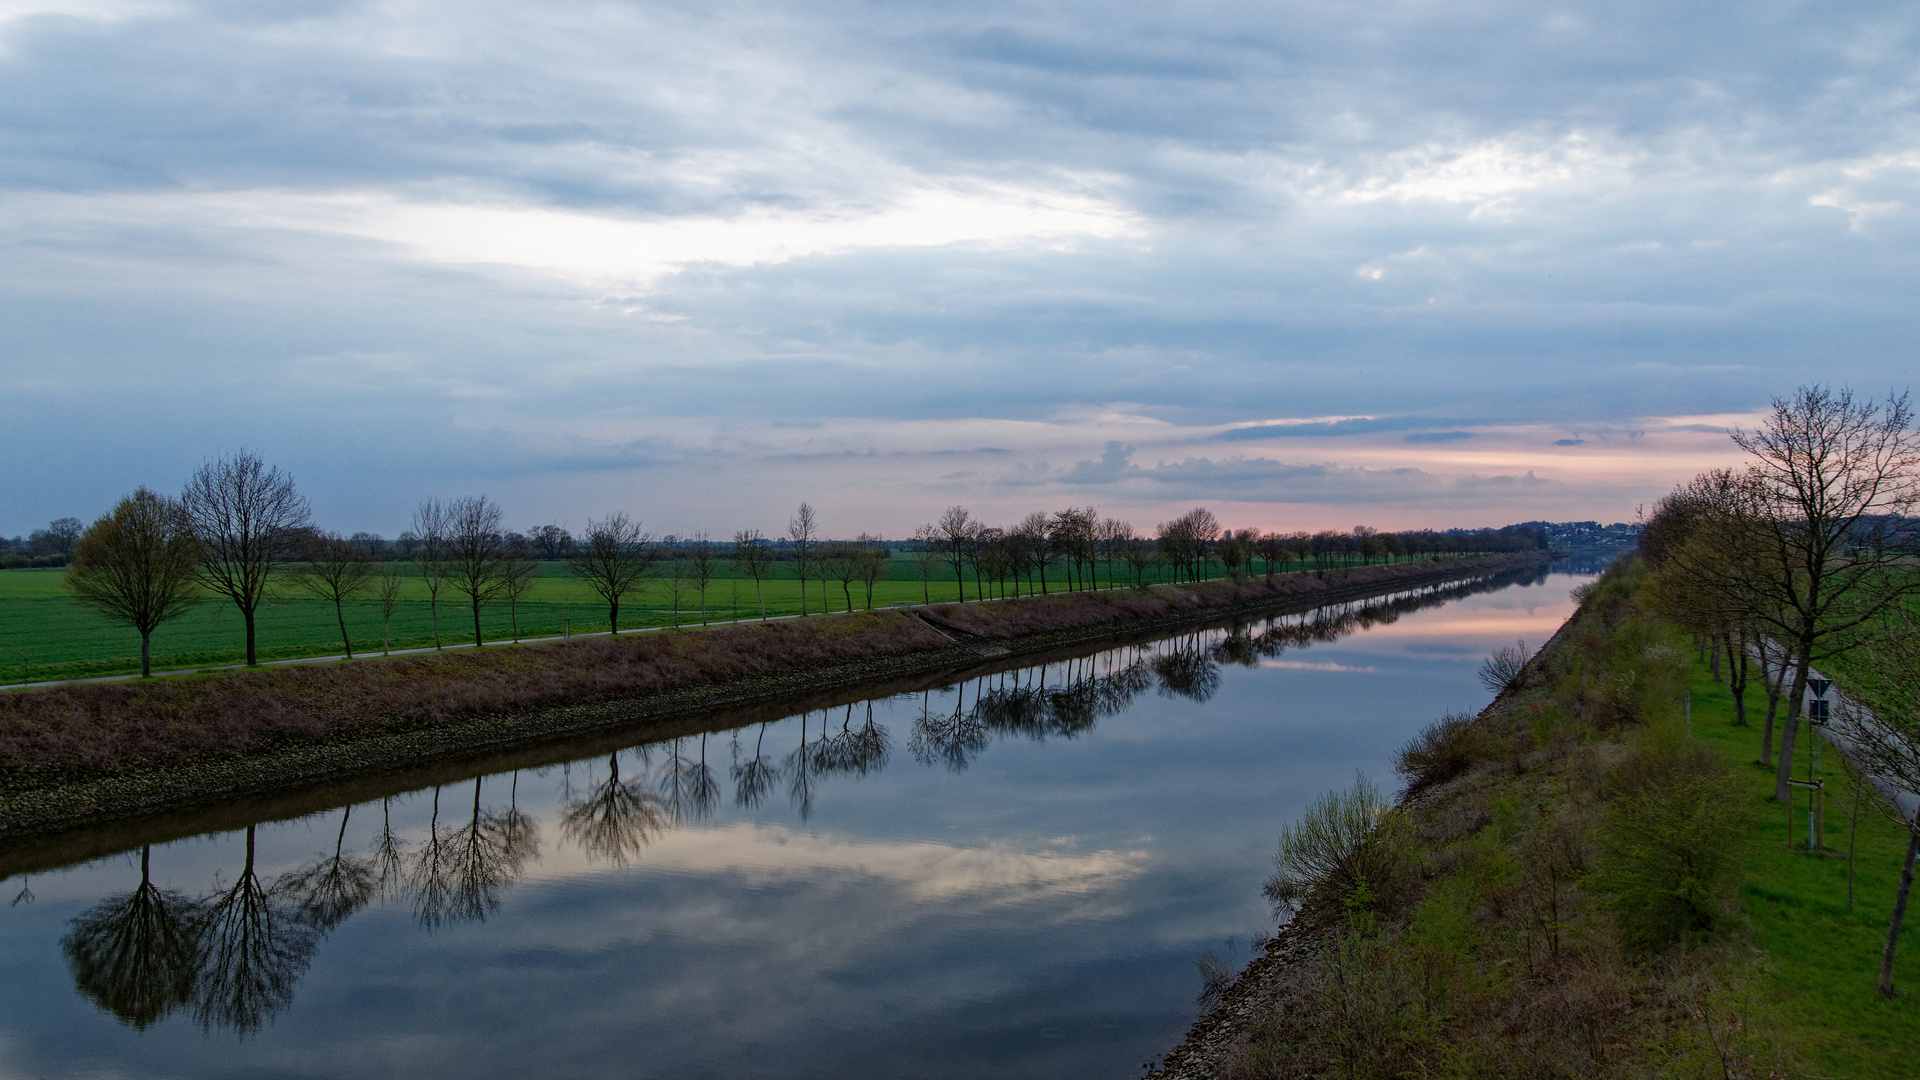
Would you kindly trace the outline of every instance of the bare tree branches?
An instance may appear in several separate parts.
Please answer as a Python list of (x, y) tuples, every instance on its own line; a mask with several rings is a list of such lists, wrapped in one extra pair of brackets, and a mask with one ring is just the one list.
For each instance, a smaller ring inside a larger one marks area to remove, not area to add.
[(772, 562), (766, 539), (758, 530), (749, 529), (737, 532), (734, 536), (733, 567), (754, 580), (756, 596), (762, 620), (767, 618), (762, 582), (771, 574)]
[(804, 501), (789, 523), (788, 537), (794, 546), (794, 573), (800, 584), (802, 618), (807, 614), (806, 583), (812, 569), (812, 563), (819, 534), (813, 508)]
[(141, 636), (141, 676), (151, 676), (151, 635), (156, 628), (179, 615), (196, 600), (195, 572), (201, 557), (191, 527), (179, 503), (142, 487), (121, 501), (111, 513), (99, 519), (78, 538), (65, 578), (66, 584), (83, 602), (131, 625)]
[(286, 577), (288, 584), (334, 606), (346, 656), (351, 659), (353, 655), (350, 637), (344, 621), (344, 602), (363, 591), (372, 572), (372, 562), (364, 549), (332, 532), (311, 535), (304, 552), (305, 561), (294, 568)]
[(617, 635), (620, 603), (627, 594), (636, 590), (650, 571), (657, 555), (651, 534), (642, 531), (640, 523), (631, 521), (623, 511), (600, 521), (590, 521), (585, 532), (576, 542), (571, 562), (572, 571), (608, 604), (611, 629)]
[(1790, 799), (1789, 768), (1809, 669), (1816, 660), (1836, 654), (1858, 639), (1859, 631), (1920, 589), (1920, 579), (1903, 560), (1913, 547), (1900, 519), (1920, 502), (1920, 433), (1913, 431), (1913, 414), (1906, 394), (1890, 395), (1884, 403), (1854, 400), (1849, 390), (1833, 391), (1818, 385), (1800, 389), (1791, 399), (1775, 400), (1772, 414), (1755, 433), (1737, 432), (1733, 439), (1755, 459), (1748, 469), (1765, 528), (1760, 531), (1755, 557), (1734, 564), (1738, 585), (1760, 599), (1753, 611), (1763, 627), (1790, 643), (1796, 653), (1776, 781), (1776, 800)]
[(471, 608), (475, 647), (483, 645), (481, 614), (482, 604), (501, 596), (506, 584), (504, 559), (505, 541), (502, 530), (503, 513), (500, 507), (485, 495), (454, 499), (446, 506), (448, 527), (446, 569), (448, 584), (468, 598)]
[(380, 607), (383, 619), (383, 655), (390, 653), (391, 633), (391, 619), (403, 597), (404, 587), (404, 579), (393, 569), (389, 568), (382, 571), (375, 584), (375, 594)]
[(703, 530), (695, 534), (691, 556), (688, 562), (688, 576), (699, 594), (701, 610), (701, 621), (703, 626), (708, 624), (707, 593), (712, 580), (718, 569), (718, 560), (708, 533)]
[(201, 558), (198, 574), (207, 587), (231, 598), (241, 612), (245, 627), (246, 664), (257, 665), (255, 616), (259, 605), (266, 595), (272, 573), (290, 553), (309, 524), (308, 502), (295, 491), (293, 479), (249, 452), (242, 451), (230, 458), (222, 457), (205, 463), (188, 481), (181, 502), (199, 546)]
[(436, 650), (442, 647), (437, 615), (438, 592), (446, 585), (450, 524), (447, 508), (435, 498), (419, 503), (414, 513), (412, 531), (415, 537), (415, 560), (429, 595), (431, 625)]
[(949, 506), (934, 526), (933, 539), (938, 544), (945, 559), (952, 567), (957, 584), (959, 601), (965, 603), (964, 568), (971, 553), (971, 549), (980, 529), (980, 523), (972, 519), (970, 512), (964, 506)]

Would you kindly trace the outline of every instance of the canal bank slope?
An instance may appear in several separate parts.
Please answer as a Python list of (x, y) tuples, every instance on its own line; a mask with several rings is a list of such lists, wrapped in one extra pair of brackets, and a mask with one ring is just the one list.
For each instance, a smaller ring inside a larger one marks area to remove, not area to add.
[(849, 685), (978, 665), (983, 659), (1028, 654), (1121, 635), (1157, 632), (1226, 617), (1280, 614), (1490, 575), (1545, 568), (1545, 553), (1526, 553), (1200, 583), (842, 615), (610, 638), (238, 672), (134, 684), (76, 685), (0, 695), (0, 841), (152, 811), (254, 794), (285, 786), (389, 771), (537, 740), (549, 740)]
[[(1821, 938), (1832, 952), (1844, 924), (1885, 920), (1833, 904), (1844, 864), (1786, 850), (1762, 774), (1745, 761), (1759, 745), (1754, 729), (1733, 727), (1730, 708), (1709, 710), (1711, 682), (1680, 632), (1640, 605), (1644, 568), (1628, 558), (1582, 592), (1578, 611), (1481, 714), (1440, 719), (1404, 748), (1396, 760), (1407, 794), (1386, 806), (1357, 790), (1329, 795), (1283, 835), (1271, 895), (1294, 901), (1298, 913), (1150, 1075), (1182, 1080), (1378, 1076), (1590, 1077), (1827, 1075), (1900, 1076), (1920, 1023), (1913, 1000), (1874, 1001), (1870, 940), (1853, 961), (1845, 1005), (1812, 1019), (1809, 967), (1785, 979), (1775, 965), (1800, 962), (1779, 950), (1821, 919), (1834, 924)], [(1846, 1043), (1846, 1052), (1813, 1052), (1815, 1045)], [(1801, 931), (1769, 931), (1769, 919)], [(1800, 894), (1816, 877), (1823, 892)], [(1682, 706), (1693, 690), (1692, 723)], [(1848, 1042), (1826, 1029), (1848, 1027)]]

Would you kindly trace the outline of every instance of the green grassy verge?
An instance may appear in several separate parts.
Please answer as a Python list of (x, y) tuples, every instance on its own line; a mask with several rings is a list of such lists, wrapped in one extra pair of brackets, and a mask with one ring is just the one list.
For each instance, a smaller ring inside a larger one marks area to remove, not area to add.
[[(1766, 955), (1764, 982), (1783, 1041), (1798, 1050), (1812, 1074), (1893, 1080), (1916, 1076), (1915, 1048), (1920, 1048), (1920, 930), (1910, 908), (1896, 960), (1896, 998), (1882, 998), (1874, 987), (1906, 842), (1903, 831), (1871, 806), (1862, 805), (1855, 842), (1853, 905), (1847, 898), (1848, 780), (1840, 756), (1829, 746), (1820, 753), (1822, 767), (1812, 774), (1826, 781), (1825, 842), (1830, 852), (1820, 856), (1807, 852), (1806, 795), (1795, 803), (1792, 848), (1787, 847), (1788, 810), (1772, 800), (1774, 770), (1759, 763), (1764, 696), (1747, 728), (1734, 727), (1731, 694), (1696, 663), (1692, 678), (1695, 736), (1716, 748), (1736, 772), (1755, 838), (1749, 849), (1740, 890), (1755, 943)], [(1793, 775), (1807, 777), (1811, 742), (1802, 733)]]
[[(65, 590), (63, 570), (0, 571), (0, 684), (129, 674), (138, 672), (138, 634), (79, 603)], [(542, 563), (535, 588), (515, 613), (502, 601), (483, 606), (481, 628), (488, 642), (608, 630), (606, 605), (562, 563)], [(184, 616), (157, 629), (153, 642), (155, 671), (232, 665), (244, 659), (243, 622), (236, 608), (224, 598), (209, 596)], [(342, 645), (333, 605), (282, 591), (263, 605), (257, 616), (258, 651), (262, 660), (283, 660), (339, 654)], [(937, 566), (935, 578), (923, 584), (909, 556), (895, 556), (873, 595), (874, 607), (954, 601), (959, 593), (950, 571)], [(417, 570), (408, 564), (391, 564), (405, 578), (405, 597), (393, 615), (389, 645), (393, 649), (425, 648), (435, 644), (435, 610)], [(677, 615), (667, 600), (664, 568), (621, 608), (622, 629), (702, 623), (701, 598), (694, 592)], [(756, 618), (761, 610), (753, 582), (728, 570), (712, 581), (704, 599), (709, 621)], [(358, 654), (381, 650), (383, 618), (377, 602), (362, 598), (345, 606), (346, 629)], [(443, 644), (467, 644), (473, 641), (471, 609), (459, 594), (443, 589), (437, 607), (439, 639)], [(761, 584), (768, 616), (801, 614), (801, 583), (784, 575)], [(823, 608), (819, 581), (806, 585), (806, 611), (817, 614)], [(833, 581), (826, 602), (835, 611), (846, 609), (848, 597)], [(851, 598), (856, 609), (867, 606), (863, 587), (855, 582)], [(1065, 576), (1049, 574), (1049, 592), (1065, 591)], [(968, 581), (968, 599), (977, 597), (975, 583)], [(1099, 582), (1108, 584), (1103, 564)]]

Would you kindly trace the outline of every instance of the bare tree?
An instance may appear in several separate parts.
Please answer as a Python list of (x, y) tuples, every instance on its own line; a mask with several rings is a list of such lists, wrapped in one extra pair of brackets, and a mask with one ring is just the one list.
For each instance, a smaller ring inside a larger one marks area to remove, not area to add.
[(1216, 552), (1226, 570), (1229, 577), (1238, 576), (1239, 566), (1251, 563), (1251, 550), (1248, 544), (1229, 529), (1217, 545)]
[(771, 574), (772, 565), (766, 539), (758, 530), (749, 529), (736, 532), (734, 539), (733, 564), (736, 571), (745, 574), (754, 581), (757, 600), (762, 620), (767, 618), (762, 582)]
[(825, 596), (824, 583), (829, 579), (837, 581), (841, 584), (847, 612), (852, 612), (851, 583), (860, 577), (863, 562), (861, 549), (856, 545), (845, 542), (838, 542), (827, 547), (821, 560), (823, 587), (823, 611), (831, 609)]
[(484, 644), (480, 615), (483, 604), (498, 598), (506, 588), (505, 542), (501, 527), (503, 516), (501, 508), (484, 495), (454, 499), (446, 505), (449, 524), (447, 570), (449, 584), (469, 599), (476, 648)]
[(383, 615), (383, 655), (390, 654), (391, 628), (391, 619), (403, 597), (404, 589), (404, 580), (396, 570), (389, 568), (382, 571), (375, 584), (375, 594)]
[(690, 558), (688, 562), (688, 575), (699, 595), (701, 610), (701, 621), (703, 626), (708, 624), (707, 593), (713, 578), (718, 569), (718, 558), (713, 549), (709, 534), (704, 530), (695, 534)]
[(435, 648), (441, 648), (442, 644), (437, 615), (438, 594), (447, 582), (450, 525), (447, 507), (435, 498), (420, 502), (413, 515), (414, 558), (429, 596), (431, 625)]
[(1136, 586), (1144, 586), (1145, 571), (1152, 563), (1155, 557), (1154, 543), (1147, 538), (1130, 536), (1122, 541), (1122, 556), (1132, 574)]
[[(1837, 712), (1833, 727), (1848, 743), (1851, 756), (1860, 770), (1887, 787), (1920, 795), (1920, 619), (1908, 610), (1889, 611), (1864, 637), (1854, 658), (1856, 677), (1849, 680), (1848, 697)], [(1916, 857), (1920, 855), (1920, 810), (1911, 820), (1894, 808), (1890, 814), (1909, 833), (1878, 979), (1878, 990), (1889, 997), (1894, 993), (1893, 970), (1896, 948), (1914, 877)]]
[(195, 575), (201, 557), (192, 530), (178, 502), (141, 487), (83, 532), (73, 550), (73, 556), (65, 575), (66, 585), (86, 604), (129, 624), (141, 635), (141, 677), (151, 675), (151, 633), (161, 625), (179, 615), (197, 601)]
[(1094, 543), (1094, 527), (1098, 514), (1091, 508), (1084, 510), (1070, 507), (1053, 515), (1049, 523), (1048, 534), (1049, 547), (1068, 561), (1069, 588), (1085, 587), (1086, 583), (1079, 570), (1090, 558)]
[(1181, 517), (1182, 532), (1188, 547), (1185, 555), (1193, 564), (1189, 569), (1189, 578), (1197, 580), (1206, 575), (1206, 562), (1210, 546), (1221, 531), (1217, 518), (1211, 511), (1201, 507), (1197, 507)]
[(1270, 580), (1274, 575), (1275, 561), (1291, 556), (1286, 537), (1276, 533), (1262, 533), (1254, 540), (1254, 549), (1264, 564), (1266, 577)]
[(672, 626), (678, 630), (680, 612), (686, 606), (693, 589), (693, 583), (687, 576), (685, 565), (681, 560), (670, 560), (665, 580), (667, 597), (672, 613)]
[(877, 582), (886, 578), (889, 567), (889, 551), (880, 536), (861, 533), (857, 539), (860, 568), (859, 577), (865, 590), (865, 608), (870, 612), (873, 607), (874, 592)]
[(1133, 526), (1125, 521), (1113, 518), (1105, 518), (1097, 527), (1096, 535), (1099, 546), (1105, 557), (1107, 564), (1109, 587), (1113, 587), (1115, 581), (1114, 566), (1116, 559), (1120, 557), (1126, 542), (1132, 539), (1134, 532)]
[(818, 541), (818, 530), (813, 508), (803, 501), (794, 517), (789, 521), (788, 538), (794, 543), (794, 573), (800, 583), (801, 593), (801, 614), (803, 618), (807, 613), (806, 584), (811, 573), (815, 547)]
[(256, 613), (267, 592), (272, 574), (300, 540), (309, 522), (308, 502), (296, 492), (292, 478), (244, 450), (230, 458), (222, 457), (206, 462), (188, 481), (181, 501), (201, 551), (199, 577), (207, 587), (232, 599), (244, 620), (246, 664), (257, 665)]
[(619, 609), (622, 598), (639, 587), (651, 569), (658, 555), (651, 534), (643, 532), (639, 523), (631, 521), (623, 511), (600, 521), (590, 521), (584, 534), (577, 540), (571, 562), (572, 571), (608, 604), (612, 633), (618, 634)]
[(936, 526), (927, 522), (916, 529), (913, 538), (920, 545), (915, 554), (914, 568), (923, 586), (923, 604), (931, 605), (930, 594), (930, 581), (938, 562), (937, 546), (938, 542)]
[(1024, 518), (1011, 530), (1013, 536), (1017, 537), (1024, 556), (1039, 576), (1040, 593), (1044, 595), (1049, 591), (1046, 582), (1046, 569), (1053, 555), (1048, 542), (1050, 517), (1044, 512), (1035, 510)]
[(526, 539), (515, 536), (509, 539), (501, 566), (502, 595), (508, 602), (513, 639), (517, 644), (520, 639), (517, 621), (517, 606), (536, 588), (540, 564), (530, 558)]
[(533, 550), (544, 560), (555, 561), (571, 554), (574, 546), (574, 540), (567, 530), (557, 525), (550, 524), (536, 527), (529, 532), (527, 539)]
[[(1767, 557), (1762, 543), (1767, 524), (1761, 511), (1762, 495), (1750, 475), (1713, 469), (1661, 499), (1641, 530), (1640, 551), (1653, 571), (1647, 596), (1677, 623), (1714, 640), (1717, 647), (1725, 647), (1732, 662), (1727, 683), (1734, 696), (1736, 725), (1746, 725), (1746, 692), (1752, 655), (1765, 645), (1757, 605), (1768, 603), (1764, 595), (1747, 588), (1748, 566)], [(1770, 713), (1762, 758), (1770, 764), (1773, 719)]]
[(935, 536), (945, 559), (952, 567), (957, 584), (959, 601), (965, 603), (964, 569), (981, 526), (964, 506), (949, 506), (935, 525)]
[(1790, 771), (1806, 681), (1812, 664), (1847, 649), (1871, 623), (1920, 589), (1920, 580), (1905, 559), (1913, 546), (1902, 519), (1920, 500), (1920, 434), (1913, 431), (1913, 415), (1906, 394), (1890, 395), (1884, 404), (1854, 400), (1850, 391), (1802, 387), (1790, 400), (1775, 399), (1771, 416), (1754, 432), (1735, 432), (1734, 441), (1754, 458), (1750, 468), (1764, 524), (1754, 559), (1731, 566), (1741, 588), (1761, 598), (1754, 611), (1766, 629), (1782, 638), (1793, 649), (1793, 672), (1776, 775), (1776, 800), (1791, 799)]
[(54, 520), (44, 529), (34, 530), (29, 537), (30, 550), (37, 554), (55, 554), (67, 559), (72, 558), (79, 538), (83, 531), (83, 523), (75, 517), (63, 517)]
[(311, 535), (303, 552), (304, 562), (294, 567), (285, 577), (289, 585), (335, 606), (337, 622), (347, 659), (353, 656), (350, 637), (344, 622), (344, 603), (364, 590), (372, 571), (372, 562), (364, 549), (332, 532), (324, 532)]

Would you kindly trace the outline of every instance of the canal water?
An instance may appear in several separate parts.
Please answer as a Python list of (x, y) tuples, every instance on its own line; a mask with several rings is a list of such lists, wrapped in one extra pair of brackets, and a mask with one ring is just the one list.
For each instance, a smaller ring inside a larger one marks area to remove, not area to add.
[[(462, 778), (227, 832), (181, 838), (8, 878), (0, 890), (0, 1077), (1128, 1077), (1176, 1043), (1199, 1011), (1196, 959), (1210, 951), (1241, 964), (1276, 924), (1260, 892), (1279, 831), (1318, 794), (1364, 773), (1391, 790), (1393, 750), (1437, 715), (1485, 705), (1477, 665), (1496, 646), (1544, 642), (1571, 611), (1575, 575), (1501, 579), (1098, 650), (1022, 668), (956, 674), (948, 683), (611, 751), (601, 745), (574, 761)], [(75, 851), (100, 852), (99, 837), (74, 839)]]

